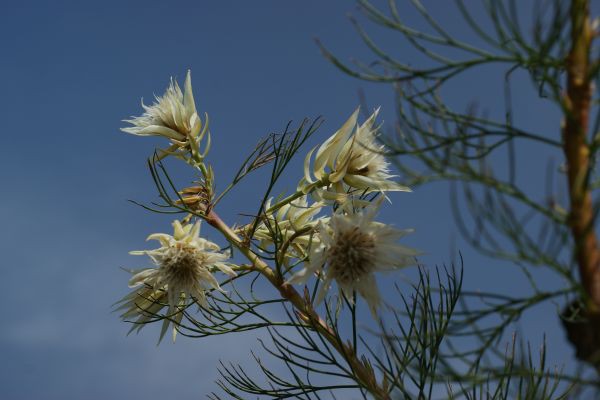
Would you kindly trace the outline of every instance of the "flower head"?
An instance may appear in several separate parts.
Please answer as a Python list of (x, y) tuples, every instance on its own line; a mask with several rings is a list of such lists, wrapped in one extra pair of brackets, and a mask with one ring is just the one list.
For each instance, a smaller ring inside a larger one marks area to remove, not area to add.
[(160, 339), (161, 341), (171, 321), (173, 324), (173, 339), (175, 341), (176, 327), (183, 315), (183, 309), (193, 302), (198, 302), (201, 306), (208, 307), (205, 291), (212, 289), (221, 290), (218, 282), (213, 275), (214, 270), (219, 270), (231, 276), (237, 275), (224, 261), (229, 258), (229, 254), (220, 252), (219, 246), (199, 236), (200, 228), (200, 221), (182, 226), (179, 221), (174, 221), (174, 235), (157, 233), (149, 236), (147, 240), (158, 240), (162, 246), (154, 250), (132, 251), (132, 255), (148, 255), (157, 267), (135, 271), (129, 282), (129, 286), (137, 289), (122, 299), (120, 309), (126, 309), (121, 318), (128, 319), (137, 317), (138, 330), (164, 307), (168, 307), (168, 313), (163, 323)]
[(414, 257), (420, 252), (395, 242), (412, 230), (399, 230), (385, 224), (372, 220), (378, 208), (373, 206), (358, 213), (337, 213), (325, 222), (321, 221), (317, 227), (319, 239), (311, 248), (309, 262), (289, 279), (289, 283), (304, 283), (314, 274), (319, 273), (322, 283), (317, 298), (317, 303), (321, 302), (330, 288), (333, 280), (337, 283), (340, 292), (351, 301), (354, 290), (365, 299), (374, 316), (380, 303), (379, 293), (373, 272), (393, 270), (416, 263)]
[[(289, 256), (304, 257), (309, 245), (312, 241), (312, 228), (318, 223), (313, 218), (319, 213), (323, 205), (319, 202), (308, 205), (307, 196), (301, 196), (301, 197), (286, 204), (275, 211), (267, 214), (265, 219), (259, 225), (254, 233), (254, 237), (259, 240), (261, 248), (266, 248), (274, 243), (273, 236), (279, 234), (283, 242), (292, 241), (288, 247)], [(272, 199), (268, 199), (264, 209), (268, 210), (271, 206)]]
[[(163, 136), (170, 140), (172, 145), (165, 153), (171, 153), (179, 149), (188, 149), (193, 152), (198, 151), (198, 145), (207, 132), (208, 124), (203, 124), (196, 110), (191, 83), (191, 72), (187, 71), (183, 92), (176, 81), (172, 79), (163, 97), (155, 96), (156, 101), (151, 106), (147, 106), (142, 101), (142, 106), (145, 112), (140, 116), (124, 121), (130, 123), (132, 127), (121, 128), (123, 132), (141, 136)], [(207, 145), (203, 155), (204, 157), (210, 146), (210, 132)]]
[[(379, 108), (362, 124), (357, 124), (358, 108), (337, 132), (323, 143), (318, 149), (315, 156), (312, 172), (317, 179), (322, 179), (327, 176), (329, 181), (332, 185), (329, 191), (319, 193), (320, 197), (339, 200), (340, 196), (352, 189), (357, 189), (363, 192), (392, 191), (410, 191), (410, 189), (392, 180), (395, 176), (389, 173), (389, 163), (383, 154), (385, 146), (377, 142), (378, 128), (375, 124), (375, 120), (378, 114)], [(305, 173), (304, 180), (309, 184), (314, 182), (311, 176), (310, 167), (310, 160), (315, 148), (307, 156), (305, 162)]]

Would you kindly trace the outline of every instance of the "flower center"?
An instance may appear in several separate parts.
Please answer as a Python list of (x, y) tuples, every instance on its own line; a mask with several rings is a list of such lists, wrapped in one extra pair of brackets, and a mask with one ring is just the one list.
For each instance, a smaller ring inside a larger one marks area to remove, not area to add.
[(204, 255), (192, 246), (188, 246), (177, 242), (176, 246), (172, 247), (173, 252), (172, 257), (165, 259), (162, 265), (164, 279), (169, 286), (175, 288), (189, 288), (200, 280), (200, 269), (204, 264)]
[(357, 175), (368, 176), (370, 171), (370, 169), (368, 165), (359, 169), (353, 168), (351, 169), (349, 168), (348, 172), (353, 175)]
[(359, 227), (355, 227), (347, 231), (337, 233), (334, 243), (327, 251), (327, 259), (332, 277), (342, 284), (351, 284), (361, 280), (365, 276), (374, 270), (375, 266), (374, 263), (375, 243), (372, 235), (360, 231)]

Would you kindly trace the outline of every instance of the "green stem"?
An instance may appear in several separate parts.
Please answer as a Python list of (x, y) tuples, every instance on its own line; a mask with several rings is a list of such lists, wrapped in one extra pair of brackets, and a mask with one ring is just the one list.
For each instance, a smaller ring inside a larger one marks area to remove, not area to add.
[(330, 183), (328, 174), (321, 179), (308, 185), (304, 190), (300, 190), (289, 196), (281, 200), (270, 207), (265, 211), (266, 214), (270, 214), (276, 211), (282, 207), (303, 196), (310, 193), (317, 188), (324, 187), (328, 186)]

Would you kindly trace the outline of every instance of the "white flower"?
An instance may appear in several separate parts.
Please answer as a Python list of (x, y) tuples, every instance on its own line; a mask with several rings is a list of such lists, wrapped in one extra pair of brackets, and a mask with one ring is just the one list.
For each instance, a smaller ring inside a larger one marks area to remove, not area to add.
[[(184, 85), (184, 92), (182, 92), (177, 82), (172, 79), (163, 97), (155, 96), (156, 101), (149, 107), (142, 102), (142, 106), (145, 111), (143, 115), (124, 121), (130, 123), (133, 127), (121, 128), (123, 132), (141, 136), (162, 136), (168, 138), (173, 144), (166, 152), (171, 153), (178, 149), (187, 148), (193, 151), (197, 151), (198, 145), (207, 132), (209, 123), (203, 124), (196, 110), (191, 83), (191, 73), (188, 69)], [(210, 132), (208, 140), (203, 156), (205, 156), (210, 146)]]
[[(383, 154), (385, 146), (377, 142), (378, 127), (373, 125), (380, 109), (378, 109), (361, 125), (357, 125), (358, 108), (337, 132), (323, 143), (318, 149), (315, 156), (312, 173), (319, 180), (327, 176), (332, 186), (325, 192), (316, 192), (319, 198), (339, 200), (341, 194), (347, 193), (351, 187), (362, 192), (393, 191), (410, 191), (410, 189), (391, 180), (396, 176), (389, 174), (389, 163)], [(304, 170), (305, 186), (315, 181), (311, 178), (310, 161), (312, 154), (317, 148), (313, 148), (305, 159)]]
[(344, 294), (348, 300), (352, 301), (354, 291), (364, 298), (374, 316), (381, 301), (373, 272), (395, 270), (415, 263), (415, 256), (420, 253), (414, 249), (396, 243), (398, 239), (413, 231), (411, 230), (399, 230), (385, 224), (372, 220), (378, 207), (374, 206), (359, 213), (336, 213), (326, 222), (321, 221), (317, 227), (319, 240), (310, 250), (310, 261), (289, 279), (288, 283), (304, 283), (313, 275), (318, 273), (322, 281), (316, 302), (320, 303), (330, 289), (332, 281), (336, 281), (340, 292)]
[[(310, 228), (313, 228), (318, 222), (312, 219), (319, 213), (323, 205), (319, 202), (308, 205), (307, 196), (304, 195), (279, 208), (274, 212), (266, 215), (266, 221), (263, 220), (254, 233), (254, 238), (259, 239), (261, 248), (266, 248), (274, 243), (273, 238), (273, 234), (279, 234), (283, 242), (293, 239), (291, 244), (288, 248), (289, 254), (288, 256), (303, 257), (309, 245), (312, 241)], [(272, 199), (268, 199), (265, 206), (266, 211), (271, 207)]]
[(214, 243), (199, 237), (200, 227), (200, 221), (183, 226), (176, 220), (173, 224), (174, 230), (173, 236), (159, 233), (150, 235), (147, 240), (159, 240), (161, 247), (153, 250), (133, 251), (129, 254), (138, 255), (148, 255), (157, 267), (137, 271), (129, 281), (129, 287), (141, 287), (120, 300), (121, 305), (119, 309), (128, 309), (121, 317), (127, 319), (138, 317), (136, 321), (138, 332), (145, 323), (154, 318), (163, 307), (168, 306), (168, 312), (164, 321), (159, 341), (162, 339), (171, 321), (173, 322), (173, 340), (175, 340), (176, 328), (183, 315), (183, 309), (192, 303), (197, 301), (201, 306), (208, 307), (206, 300), (206, 290), (214, 289), (221, 290), (218, 282), (212, 274), (214, 270), (219, 270), (231, 276), (236, 276), (235, 271), (223, 262), (230, 258), (229, 254), (220, 252), (219, 246)]

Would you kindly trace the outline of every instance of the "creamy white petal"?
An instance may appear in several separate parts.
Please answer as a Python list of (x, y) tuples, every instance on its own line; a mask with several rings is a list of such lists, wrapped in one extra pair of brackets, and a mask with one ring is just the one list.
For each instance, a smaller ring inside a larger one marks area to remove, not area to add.
[(324, 276), (316, 296), (315, 300), (315, 304), (320, 304), (324, 299), (326, 295), (329, 291), (331, 287), (332, 279), (333, 278), (325, 273), (325, 276)]
[(342, 126), (338, 131), (321, 145), (315, 157), (314, 166), (315, 176), (320, 179), (322, 178), (322, 173), (326, 164), (332, 169), (335, 162), (335, 158), (352, 133), (356, 125), (359, 109), (357, 108), (346, 122)]
[(157, 270), (153, 269), (146, 269), (136, 274), (130, 279), (128, 284), (130, 288), (132, 288), (138, 286), (142, 284), (149, 278), (155, 275)]
[(213, 265), (215, 266), (222, 272), (230, 276), (237, 276), (237, 274), (232, 268), (225, 264), (220, 262), (218, 262)]
[(374, 277), (371, 274), (361, 281), (360, 285), (357, 285), (356, 289), (360, 296), (364, 298), (367, 303), (372, 314), (374, 318), (377, 318), (377, 309), (381, 303), (379, 291)]
[(191, 72), (192, 71), (188, 70), (186, 76), (184, 84), (184, 94), (183, 103), (187, 113), (187, 115), (196, 115), (196, 109), (192, 90), (191, 79)]

